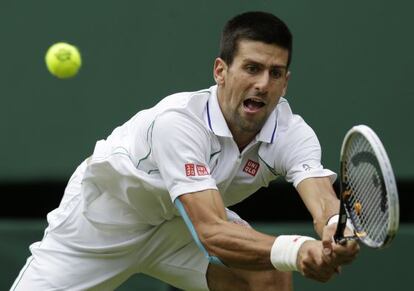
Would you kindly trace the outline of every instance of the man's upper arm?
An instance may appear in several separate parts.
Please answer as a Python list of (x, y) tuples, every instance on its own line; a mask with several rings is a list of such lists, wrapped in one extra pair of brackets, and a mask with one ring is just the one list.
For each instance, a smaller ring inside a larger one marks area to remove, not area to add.
[(332, 183), (336, 178), (336, 173), (324, 168), (321, 163), (321, 147), (318, 139), (315, 133), (310, 126), (305, 123), (300, 117), (296, 116), (293, 123), (285, 134), (285, 138), (281, 142), (280, 149), (276, 158), (276, 168), (278, 163), (280, 163), (281, 170), (280, 172), (284, 174), (287, 181), (291, 183), (296, 187), (302, 181), (308, 178), (315, 177), (330, 177)]
[(181, 194), (200, 191), (207, 189), (217, 189), (215, 181), (210, 174), (210, 169), (208, 164), (210, 155), (210, 137), (204, 128), (185, 114), (177, 112), (166, 112), (155, 119), (150, 141), (151, 149), (151, 157), (158, 169), (170, 194), (173, 201)]

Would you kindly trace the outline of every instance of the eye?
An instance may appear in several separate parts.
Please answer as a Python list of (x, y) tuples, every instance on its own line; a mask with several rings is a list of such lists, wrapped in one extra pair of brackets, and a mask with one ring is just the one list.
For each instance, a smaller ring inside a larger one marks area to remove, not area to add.
[(260, 70), (259, 66), (253, 64), (249, 64), (245, 66), (245, 69), (247, 73), (251, 74), (255, 74), (259, 72)]
[(283, 74), (282, 70), (279, 68), (274, 68), (270, 70), (270, 74), (272, 78), (277, 79), (281, 78)]

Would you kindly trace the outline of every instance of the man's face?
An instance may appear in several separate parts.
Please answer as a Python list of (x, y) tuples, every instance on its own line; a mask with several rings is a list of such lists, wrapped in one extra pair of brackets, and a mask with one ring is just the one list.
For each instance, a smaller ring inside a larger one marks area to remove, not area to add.
[(257, 41), (245, 40), (241, 40), (238, 44), (238, 48), (234, 58), (233, 63), (229, 66), (220, 58), (216, 59), (214, 69), (214, 76), (218, 86), (218, 97), (220, 106), (224, 116), (233, 135), (238, 134), (254, 135), (259, 132), (281, 97), (285, 94), (287, 87), (289, 76), (287, 66), (289, 51), (278, 46)]

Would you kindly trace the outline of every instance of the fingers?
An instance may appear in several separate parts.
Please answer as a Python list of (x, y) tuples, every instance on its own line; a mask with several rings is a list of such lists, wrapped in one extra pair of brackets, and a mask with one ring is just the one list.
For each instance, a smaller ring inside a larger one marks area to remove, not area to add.
[(332, 242), (329, 240), (323, 240), (322, 242), (323, 250), (323, 254), (326, 256), (330, 256), (333, 250)]
[(333, 246), (333, 250), (332, 253), (335, 254), (335, 260), (336, 264), (341, 265), (348, 264), (352, 262), (357, 256), (359, 252), (360, 248), (359, 244), (355, 241), (347, 241), (345, 245), (336, 244)]
[[(322, 236), (323, 254), (330, 257), (330, 261), (326, 260), (325, 261), (329, 262), (334, 265), (338, 266), (351, 263), (356, 257), (359, 252), (359, 246), (357, 242), (353, 240), (347, 241), (343, 244), (338, 244), (333, 241), (333, 236), (336, 230), (336, 224), (334, 225), (325, 226)], [(353, 232), (350, 228), (346, 228), (344, 233), (348, 236), (351, 236)]]
[(336, 224), (331, 225), (325, 226), (322, 235), (322, 241), (327, 241), (331, 242), (336, 230)]
[(298, 265), (301, 272), (304, 276), (321, 282), (325, 282), (332, 278), (338, 271), (338, 267), (333, 260), (332, 255), (332, 246), (331, 242), (327, 241), (322, 242), (320, 241), (314, 241), (310, 242), (307, 242), (303, 244), (300, 250), (299, 262)]
[(326, 236), (322, 241), (313, 241), (304, 243), (300, 250), (300, 256), (298, 256), (298, 265), (301, 272), (304, 276), (321, 282), (326, 282), (332, 278), (336, 274), (341, 274), (341, 266), (352, 262), (356, 257), (359, 251), (359, 244), (355, 241), (349, 241), (344, 245), (337, 244), (331, 241), (331, 237)]

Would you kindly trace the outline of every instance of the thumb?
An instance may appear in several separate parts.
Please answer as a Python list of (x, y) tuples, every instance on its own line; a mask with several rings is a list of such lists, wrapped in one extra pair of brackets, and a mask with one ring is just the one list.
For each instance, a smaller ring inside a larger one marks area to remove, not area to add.
[(322, 234), (322, 242), (323, 252), (325, 255), (329, 255), (332, 253), (333, 249), (332, 243), (333, 239), (333, 229), (328, 227), (325, 227)]
[(333, 249), (332, 244), (330, 240), (323, 240), (322, 243), (323, 249), (323, 253), (328, 256), (331, 254)]

